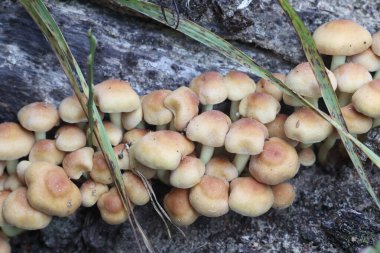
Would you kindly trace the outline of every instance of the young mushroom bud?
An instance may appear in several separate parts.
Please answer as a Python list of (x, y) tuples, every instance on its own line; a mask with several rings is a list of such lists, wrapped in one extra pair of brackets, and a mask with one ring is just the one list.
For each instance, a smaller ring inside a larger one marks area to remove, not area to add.
[(56, 142), (56, 146), (59, 150), (67, 152), (71, 152), (86, 146), (86, 135), (82, 129), (77, 126), (73, 125), (65, 125), (60, 127), (57, 131), (55, 135)]
[(218, 157), (214, 157), (207, 163), (206, 167), (206, 171), (205, 174), (211, 176), (223, 179), (229, 182), (238, 177), (238, 171), (233, 163), (230, 162), (226, 157), (222, 156), (216, 156)]
[(93, 166), (93, 158), (94, 152), (93, 148), (88, 147), (84, 147), (77, 150), (66, 155), (64, 159), (62, 164), (63, 168), (68, 176), (72, 179), (79, 179), (83, 174), (91, 171)]
[(170, 177), (170, 184), (175, 187), (184, 189), (193, 187), (195, 185), (200, 182), (201, 179), (205, 172), (205, 166), (203, 162), (198, 158), (189, 156), (185, 156), (181, 161), (179, 165), (175, 170), (171, 172)]
[(90, 207), (96, 204), (96, 203), (102, 194), (108, 192), (108, 186), (100, 183), (94, 182), (93, 180), (89, 179), (83, 183), (80, 188), (81, 195), (82, 199), (82, 206), (86, 207)]
[(107, 192), (101, 195), (97, 203), (102, 219), (107, 223), (111, 225), (115, 225), (120, 224), (124, 222), (128, 219), (129, 215), (129, 214), (125, 209), (117, 191), (115, 187), (113, 187)]
[(259, 121), (264, 124), (268, 123), (274, 120), (276, 116), (280, 110), (280, 103), (274, 98), (270, 95), (265, 93), (257, 92), (256, 93), (252, 93), (244, 98), (239, 105), (239, 113), (244, 117), (255, 119)]
[(274, 199), (273, 208), (276, 209), (281, 209), (288, 208), (294, 202), (296, 194), (294, 188), (290, 183), (285, 182), (271, 187), (274, 195)]
[(298, 154), (299, 160), (301, 165), (307, 167), (312, 166), (316, 161), (316, 156), (312, 148), (310, 147), (306, 148), (303, 148), (299, 150)]
[(195, 222), (199, 215), (194, 209), (191, 205), (189, 199), (189, 189), (172, 188), (170, 192), (165, 195), (164, 200), (164, 207), (169, 216), (174, 224), (181, 226), (187, 226)]
[(35, 143), (32, 148), (29, 154), (28, 158), (30, 162), (43, 161), (58, 165), (61, 164), (65, 156), (65, 152), (61, 151), (62, 150), (57, 149), (55, 141), (53, 140), (43, 139), (45, 140), (40, 140)]

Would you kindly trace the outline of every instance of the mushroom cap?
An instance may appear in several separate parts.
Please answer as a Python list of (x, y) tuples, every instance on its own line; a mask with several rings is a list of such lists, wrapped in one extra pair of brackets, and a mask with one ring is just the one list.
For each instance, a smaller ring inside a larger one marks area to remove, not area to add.
[(49, 215), (63, 217), (67, 216), (75, 212), (81, 204), (81, 197), (80, 192), (76, 185), (70, 181), (62, 168), (53, 164), (50, 164), (46, 162), (35, 162), (29, 166), (25, 174), (25, 180), (28, 187), (27, 196), (30, 205), (37, 210)]
[(251, 174), (257, 181), (270, 185), (275, 185), (294, 177), (297, 173), (299, 169), (300, 165), (297, 153), (295, 149), (282, 139), (276, 137), (272, 137), (267, 141), (265, 142), (264, 149), (262, 153), (256, 156), (252, 156), (250, 162), (249, 166), (249, 170)]
[(114, 79), (110, 79), (102, 82), (96, 85), (94, 89), (94, 99), (95, 103), (99, 106), (100, 110), (105, 113), (111, 113), (130, 112), (136, 110), (140, 105), (140, 101), (139, 97), (127, 81), (118, 80)]
[(127, 130), (130, 130), (134, 128), (142, 121), (143, 117), (143, 113), (142, 106), (141, 106), (136, 109), (136, 110), (129, 112), (122, 113), (122, 114), (121, 118), (123, 127)]
[(136, 172), (140, 172), (142, 175), (148, 179), (150, 179), (156, 176), (157, 172), (157, 170), (153, 169), (141, 164), (141, 163), (136, 160), (133, 154), (133, 149), (131, 148), (130, 147), (129, 151), (130, 169), (134, 169)]
[(130, 166), (129, 165), (130, 161), (129, 160), (128, 148), (129, 149), (128, 145), (122, 143), (114, 147), (113, 150), (115, 154), (117, 162), (118, 162), (118, 166), (120, 170), (128, 170)]
[(316, 161), (316, 156), (312, 148), (310, 147), (306, 148), (304, 148), (299, 151), (298, 154), (299, 160), (301, 165), (304, 166), (308, 167), (314, 165)]
[(237, 154), (248, 155), (255, 155), (261, 153), (263, 149), (265, 139), (268, 138), (268, 132), (267, 128), (263, 124), (256, 120), (247, 118), (242, 118), (231, 124), (230, 128), (226, 136), (225, 141), (225, 148), (228, 152)]
[(123, 179), (127, 195), (130, 199), (133, 204), (138, 205), (143, 205), (147, 204), (150, 200), (150, 196), (142, 180), (136, 175), (129, 171), (128, 171), (124, 173), (123, 173), (122, 177)]
[(226, 100), (228, 95), (227, 89), (226, 89), (224, 81), (223, 76), (217, 72), (206, 72), (194, 78), (190, 83), (190, 89), (194, 91), (197, 95), (202, 105), (206, 105), (210, 104), (211, 105), (218, 104)]
[(228, 202), (228, 191), (229, 185), (226, 180), (215, 177), (204, 175), (199, 183), (192, 188), (191, 187), (189, 198), (190, 202), (193, 207), (198, 213), (207, 217), (218, 217), (223, 215), (227, 213), (229, 209)]
[(174, 115), (174, 126), (177, 131), (183, 131), (191, 119), (198, 115), (199, 110), (198, 105), (199, 107), (199, 100), (196, 94), (190, 89), (186, 87), (182, 86), (170, 93), (165, 99), (164, 104)]
[(30, 162), (43, 161), (44, 161), (58, 165), (61, 164), (65, 156), (65, 152), (62, 151), (58, 149), (57, 148), (54, 140), (44, 139), (45, 140), (40, 140), (34, 143), (34, 144), (29, 154), (28, 158)]
[(93, 158), (93, 166), (91, 171), (90, 172), (90, 176), (95, 182), (105, 184), (111, 184), (112, 182), (112, 176), (109, 169), (106, 161), (102, 152), (98, 151), (94, 153)]
[(169, 90), (156, 90), (148, 94), (143, 97), (142, 102), (143, 117), (145, 121), (149, 124), (154, 125), (161, 125), (168, 124), (172, 120), (173, 116), (171, 111), (165, 107), (164, 102), (165, 98), (172, 92)]
[(348, 105), (341, 108), (342, 114), (347, 126), (349, 132), (353, 134), (363, 134), (368, 132), (372, 127), (373, 122), (372, 118), (371, 118), (356, 111), (353, 104), (352, 103)]
[(230, 71), (224, 78), (224, 80), (225, 86), (228, 92), (228, 99), (232, 101), (239, 101), (251, 93), (255, 92), (256, 86), (256, 84), (253, 79), (252, 79), (246, 74), (242, 72), (238, 71)]
[(15, 160), (25, 156), (29, 153), (35, 141), (34, 135), (20, 126), (19, 124), (11, 122), (0, 123), (0, 160)]
[(153, 132), (148, 133), (133, 145), (130, 150), (137, 161), (143, 165), (153, 169), (170, 170), (175, 170), (178, 166), (182, 158), (183, 157), (193, 152), (194, 148), (194, 144), (179, 133), (177, 132), (166, 130), (161, 131)]
[(271, 187), (274, 195), (274, 199), (273, 208), (276, 209), (283, 209), (288, 207), (294, 202), (296, 195), (294, 188), (290, 183), (285, 182)]
[[(256, 92), (260, 92), (265, 93), (272, 96), (273, 97), (277, 100), (280, 101), (282, 100), (283, 93), (281, 89), (280, 89), (270, 81), (262, 78), (262, 80), (261, 78), (257, 84), (257, 87)], [(286, 77), (284, 74), (280, 73), (274, 73), (273, 76), (280, 80), (280, 81), (284, 83), (286, 78)]]
[(340, 19), (328, 22), (322, 25), (316, 29), (313, 35), (313, 38), (316, 44), (319, 53), (329, 55), (341, 55), (350, 56), (362, 52), (371, 46), (372, 42), (371, 34), (363, 27), (351, 20)]
[(377, 55), (373, 53), (373, 52), (370, 48), (360, 53), (350, 57), (349, 60), (357, 64), (359, 64), (361, 65), (369, 71), (372, 72), (378, 71), (380, 68), (380, 56)]
[(134, 144), (135, 142), (139, 140), (149, 132), (145, 129), (134, 128), (136, 129), (132, 129), (124, 133), (123, 137), (122, 142), (127, 144), (130, 146)]
[(46, 132), (50, 130), (59, 123), (60, 118), (57, 110), (54, 105), (44, 102), (35, 102), (22, 107), (19, 111), (17, 115), (19, 121), (22, 126), (27, 129), (31, 131), (40, 132)]
[(223, 146), (225, 141), (225, 137), (228, 131), (231, 121), (229, 117), (225, 114), (219, 111), (214, 110), (210, 110), (202, 113), (192, 119), (189, 123), (186, 129), (186, 135), (190, 140), (201, 143), (208, 146), (215, 147), (219, 147)]
[(64, 125), (59, 128), (56, 133), (55, 136), (56, 141), (55, 142), (56, 147), (61, 151), (70, 152), (74, 151), (83, 147), (86, 145), (86, 135), (82, 129), (77, 126), (73, 125)]
[(174, 224), (181, 226), (187, 226), (195, 222), (199, 215), (194, 209), (191, 205), (189, 199), (189, 189), (172, 188), (169, 193), (166, 194), (163, 201), (164, 207), (169, 216)]
[(265, 93), (257, 92), (256, 93), (252, 93), (246, 97), (240, 102), (239, 107), (239, 112), (242, 116), (255, 119), (259, 121), (264, 124), (268, 123), (274, 120), (281, 107), (279, 102), (275, 98)]
[(299, 107), (303, 106), (303, 103), (294, 97), (289, 95), (285, 93), (283, 93), (283, 100), (284, 104), (295, 107)]
[(16, 172), (19, 179), (22, 183), (23, 184), (25, 185), (25, 173), (28, 168), (31, 164), (31, 162), (26, 160), (23, 160), (18, 163), (16, 167)]
[(91, 179), (88, 179), (81, 185), (80, 189), (82, 200), (82, 206), (86, 207), (90, 207), (96, 204), (96, 203), (102, 194), (108, 192), (108, 186), (100, 183), (95, 182)]
[(52, 217), (32, 208), (28, 202), (27, 197), (27, 190), (25, 187), (21, 187), (9, 194), (5, 200), (3, 204), (3, 216), (7, 223), (16, 227), (28, 230), (35, 230), (45, 228), (51, 221)]
[(193, 187), (195, 185), (200, 182), (201, 179), (205, 172), (205, 166), (201, 160), (195, 157), (189, 156), (185, 156), (181, 161), (179, 165), (175, 170), (171, 172), (170, 177), (170, 184), (175, 187), (184, 189)]
[[(121, 128), (111, 122), (107, 121), (103, 121), (103, 123), (104, 127), (112, 146), (114, 146), (118, 145), (121, 141), (123, 137), (123, 132)], [(95, 147), (99, 147), (99, 145), (95, 135), (92, 136), (93, 144)]]
[[(88, 120), (84, 111), (75, 93), (72, 95), (62, 100), (58, 108), (59, 115), (60, 117), (64, 122), (71, 123), (87, 122)], [(82, 95), (83, 98), (86, 98), (83, 94)]]
[(111, 225), (115, 225), (120, 224), (124, 222), (128, 219), (129, 215), (129, 214), (125, 209), (117, 191), (115, 187), (112, 187), (109, 191), (101, 195), (97, 203), (102, 219), (107, 223)]
[(226, 157), (222, 156), (217, 156), (215, 157), (214, 157), (207, 163), (206, 168), (205, 174), (211, 176), (223, 179), (229, 182), (234, 179), (238, 177), (238, 172), (234, 164), (229, 161)]
[(284, 114), (278, 114), (275, 119), (275, 120), (267, 124), (266, 125), (269, 135), (269, 137), (277, 137), (282, 139), (289, 143), (290, 145), (295, 146), (299, 143), (298, 142), (287, 137), (284, 130), (284, 126), (285, 122), (288, 117), (288, 115)]
[(372, 38), (373, 42), (372, 40), (372, 48), (371, 46), (373, 53), (374, 53), (379, 56), (380, 56), (380, 31), (379, 31), (373, 35)]
[(289, 116), (285, 122), (284, 127), (286, 136), (291, 139), (307, 144), (320, 142), (326, 138), (332, 133), (333, 129), (330, 123), (326, 121), (316, 113), (310, 109), (305, 107), (302, 107)]
[[(305, 62), (298, 65), (293, 69), (289, 73), (286, 77), (285, 83), (289, 88), (303, 96), (313, 98), (318, 98), (322, 96), (321, 91), (312, 69), (308, 62)], [(326, 68), (327, 73), (333, 89), (335, 90), (337, 87), (337, 83), (336, 79), (334, 75), (331, 71)]]
[(66, 155), (64, 159), (63, 158), (62, 166), (66, 174), (72, 179), (79, 179), (83, 174), (92, 170), (93, 165), (93, 161), (94, 149), (90, 147), (83, 147)]
[(24, 185), (23, 183), (16, 174), (11, 174), (5, 179), (4, 184), (4, 189), (7, 190), (14, 191), (19, 188), (23, 186)]
[(361, 113), (367, 116), (371, 117), (376, 118), (380, 117), (380, 79), (376, 79), (364, 85), (353, 94), (352, 98), (352, 102), (356, 110)]
[(7, 223), (4, 218), (3, 213), (3, 206), (7, 197), (8, 197), (11, 192), (12, 191), (5, 190), (1, 190), (0, 193), (0, 226), (3, 226), (7, 224)]
[(354, 63), (350, 62), (352, 63), (347, 63), (339, 66), (339, 67), (334, 70), (334, 74), (336, 78), (338, 87), (339, 90), (343, 92), (349, 93), (353, 93), (362, 86), (366, 83), (372, 80), (372, 76), (371, 75), (366, 68), (359, 64)]
[(240, 177), (233, 180), (230, 185), (229, 206), (232, 210), (244, 216), (255, 217), (259, 216), (265, 213), (272, 207), (274, 200), (273, 192), (270, 186), (261, 183), (250, 177)]

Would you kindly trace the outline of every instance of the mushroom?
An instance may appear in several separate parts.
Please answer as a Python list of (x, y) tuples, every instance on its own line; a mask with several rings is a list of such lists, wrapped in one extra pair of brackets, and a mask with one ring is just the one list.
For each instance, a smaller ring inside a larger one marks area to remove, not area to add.
[(3, 207), (6, 199), (9, 195), (11, 192), (12, 191), (5, 190), (1, 190), (0, 193), (0, 227), (2, 227), (6, 225), (8, 225), (4, 218), (3, 213)]
[(298, 151), (298, 155), (299, 159), (301, 165), (307, 167), (312, 166), (316, 161), (316, 156), (312, 148), (310, 147), (306, 148), (302, 148)]
[(215, 157), (214, 157), (208, 162), (206, 166), (206, 170), (205, 174), (211, 176), (223, 179), (229, 182), (238, 177), (238, 172), (234, 164), (229, 161), (226, 157), (222, 156), (217, 156)]
[[(263, 78), (258, 81), (257, 86), (256, 92), (266, 93), (266, 94), (270, 95), (280, 102), (282, 100), (283, 94), (282, 90), (280, 89), (269, 80), (263, 79)], [(280, 81), (284, 83), (286, 78), (287, 77), (283, 74), (279, 73), (274, 73), (273, 76), (280, 80)]]
[(273, 186), (272, 187), (274, 198), (273, 208), (276, 209), (284, 209), (289, 207), (294, 202), (296, 194), (294, 188), (290, 183), (285, 182), (280, 184)]
[(335, 70), (339, 66), (345, 63), (346, 57), (360, 53), (366, 50), (371, 46), (372, 42), (371, 34), (365, 28), (350, 20), (339, 19), (325, 23), (316, 29), (313, 35), (313, 38), (316, 44), (319, 53), (333, 56), (330, 70)]
[(59, 128), (56, 133), (55, 136), (56, 141), (55, 142), (56, 147), (61, 151), (70, 152), (74, 151), (83, 147), (86, 145), (86, 135), (82, 129), (77, 126), (73, 125), (64, 125)]
[(357, 111), (367, 116), (374, 118), (379, 118), (380, 116), (380, 79), (376, 79), (374, 80), (369, 82), (364, 85), (356, 91), (352, 97), (352, 102), (356, 110)]
[(140, 106), (135, 110), (130, 112), (122, 113), (121, 119), (124, 129), (129, 130), (133, 129), (137, 127), (143, 123), (142, 118), (143, 120), (143, 113), (142, 106)]
[(280, 110), (280, 103), (274, 98), (270, 95), (265, 93), (257, 92), (256, 93), (252, 93), (244, 98), (239, 105), (239, 113), (244, 117), (252, 118), (257, 120), (264, 124), (268, 123), (274, 120), (276, 116)]
[(376, 72), (380, 70), (380, 56), (374, 54), (370, 47), (368, 49), (356, 55), (351, 56), (349, 59), (351, 61), (357, 64), (360, 64), (370, 72)]
[(62, 151), (58, 149), (57, 148), (54, 140), (53, 140), (43, 139), (45, 140), (40, 140), (35, 143), (34, 144), (29, 154), (28, 158), (30, 162), (43, 161), (44, 161), (58, 165), (61, 164), (65, 156), (65, 152)]
[(101, 215), (102, 219), (107, 223), (111, 225), (115, 225), (120, 224), (124, 222), (128, 219), (129, 215), (129, 214), (125, 209), (117, 191), (115, 187), (112, 187), (109, 191), (101, 195), (99, 199), (98, 200), (97, 205)]
[(278, 114), (275, 119), (275, 120), (271, 122), (266, 124), (267, 129), (269, 134), (269, 137), (276, 137), (280, 138), (284, 140), (292, 146), (295, 147), (298, 143), (299, 142), (288, 138), (285, 133), (284, 128), (285, 121), (287, 120), (288, 116), (289, 115), (283, 114)]
[(59, 124), (59, 115), (57, 110), (54, 105), (44, 102), (36, 102), (27, 105), (21, 108), (18, 113), (17, 116), (20, 123), (24, 128), (30, 131), (34, 131), (36, 140), (46, 139), (46, 133), (50, 130), (55, 126)]
[[(373, 43), (372, 41), (372, 47), (371, 47), (374, 54), (377, 54), (375, 55), (380, 56), (380, 31), (376, 33), (372, 36)], [(380, 72), (379, 70), (375, 73), (374, 77), (375, 79), (380, 78)]]
[(108, 192), (108, 186), (104, 184), (98, 183), (92, 180), (93, 179), (88, 179), (81, 185), (80, 189), (82, 201), (82, 206), (86, 207), (90, 207), (96, 204), (96, 203), (102, 194)]
[(201, 179), (205, 172), (205, 166), (203, 162), (198, 158), (189, 156), (185, 156), (181, 161), (179, 165), (175, 170), (171, 172), (170, 177), (170, 185), (174, 186), (174, 187), (183, 189), (190, 188), (199, 183)]
[(94, 152), (93, 148), (87, 147), (83, 147), (66, 155), (64, 159), (63, 160), (62, 166), (66, 174), (72, 179), (79, 179), (83, 174), (91, 171), (93, 166), (93, 158)]
[(31, 162), (26, 160), (23, 160), (18, 163), (16, 167), (16, 172), (19, 179), (22, 183), (24, 186), (25, 184), (25, 173), (27, 169), (31, 164)]
[[(118, 127), (118, 126), (111, 122), (105, 121), (103, 121), (103, 124), (108, 137), (112, 146), (114, 146), (118, 145), (121, 141), (123, 137), (123, 133), (122, 128)], [(94, 134), (93, 134), (92, 138), (93, 144), (95, 147), (99, 147), (100, 146)]]
[(105, 184), (111, 184), (112, 182), (112, 176), (110, 172), (106, 161), (102, 152), (98, 151), (94, 153), (93, 160), (93, 166), (91, 171), (90, 172), (90, 176), (95, 182)]
[(127, 195), (133, 204), (138, 205), (143, 205), (147, 204), (150, 200), (150, 195), (143, 182), (138, 176), (129, 171), (128, 171), (122, 174), (122, 176), (125, 187), (125, 188)]
[(142, 138), (142, 137), (148, 133), (148, 131), (144, 129), (140, 129), (136, 128), (137, 129), (132, 129), (124, 133), (123, 137), (122, 142), (127, 144), (127, 145), (131, 146), (137, 141)]
[(167, 124), (171, 122), (173, 115), (169, 109), (165, 107), (164, 102), (165, 98), (172, 92), (169, 90), (156, 90), (144, 96), (141, 103), (142, 103), (143, 117), (145, 122), (152, 125), (156, 125), (156, 130), (163, 130), (167, 129)]

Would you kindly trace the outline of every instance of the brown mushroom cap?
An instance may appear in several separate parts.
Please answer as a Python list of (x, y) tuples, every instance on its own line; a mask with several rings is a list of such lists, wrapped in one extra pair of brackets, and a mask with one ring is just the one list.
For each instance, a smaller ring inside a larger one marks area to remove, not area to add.
[(93, 148), (88, 147), (84, 147), (82, 148), (77, 150), (66, 155), (64, 159), (62, 164), (63, 168), (68, 176), (73, 179), (79, 179), (83, 174), (92, 170), (93, 164), (93, 158), (94, 152)]
[[(59, 106), (58, 110), (60, 118), (65, 122), (70, 123), (72, 123), (87, 122), (88, 120), (84, 111), (76, 95), (74, 94), (62, 100)], [(82, 97), (84, 97), (85, 99), (85, 97), (82, 93)]]
[(356, 91), (352, 97), (352, 102), (356, 110), (361, 113), (370, 117), (376, 118), (380, 117), (380, 79), (376, 79), (370, 82), (369, 82)]
[(122, 113), (121, 119), (123, 127), (127, 130), (130, 130), (134, 128), (142, 121), (143, 117), (143, 114), (142, 105), (135, 110), (130, 112)]
[(27, 155), (30, 151), (35, 141), (33, 134), (28, 131), (24, 129), (18, 124), (11, 122), (5, 122), (0, 124), (0, 160), (15, 160)]
[(206, 167), (206, 171), (205, 174), (211, 176), (223, 179), (229, 182), (230, 181), (238, 177), (238, 172), (234, 164), (229, 161), (226, 157), (220, 156), (216, 156), (218, 157), (214, 157), (207, 163)]
[(171, 111), (165, 107), (164, 102), (165, 98), (172, 92), (169, 90), (156, 90), (144, 96), (142, 100), (143, 117), (145, 121), (149, 124), (154, 125), (164, 125), (169, 123), (173, 119), (173, 115)]
[(111, 184), (112, 182), (112, 176), (110, 172), (106, 161), (101, 151), (98, 151), (94, 153), (93, 160), (93, 167), (91, 171), (90, 172), (90, 177), (96, 182), (104, 184)]
[(181, 161), (179, 165), (175, 170), (171, 172), (170, 177), (170, 184), (175, 187), (184, 189), (193, 187), (195, 185), (200, 182), (201, 179), (205, 172), (205, 166), (201, 160), (195, 157), (185, 156)]
[(36, 102), (27, 105), (21, 108), (18, 113), (17, 116), (20, 123), (23, 127), (31, 131), (38, 132), (46, 132), (50, 130), (59, 123), (60, 118), (57, 110), (54, 105), (44, 102)]
[(371, 75), (366, 68), (359, 64), (353, 63), (347, 63), (342, 65), (341, 65), (336, 69), (334, 70), (334, 74), (335, 76), (337, 81), (338, 89), (343, 92), (349, 93), (353, 93), (362, 86), (366, 83), (372, 80), (372, 76)]
[(148, 133), (148, 131), (144, 129), (140, 129), (136, 128), (137, 129), (132, 129), (124, 133), (123, 137), (122, 142), (127, 144), (130, 146), (134, 144), (135, 142), (139, 140)]
[(295, 149), (282, 139), (276, 137), (272, 137), (267, 141), (265, 142), (264, 149), (262, 153), (256, 156), (252, 156), (249, 166), (249, 170), (251, 174), (257, 181), (270, 185), (275, 185), (294, 177), (297, 173), (300, 166), (297, 153)]
[(353, 104), (352, 103), (348, 105), (342, 108), (341, 107), (342, 114), (347, 126), (349, 132), (353, 134), (363, 134), (367, 132), (371, 129), (373, 122), (372, 118), (371, 118), (356, 111)]
[(80, 192), (76, 185), (71, 182), (61, 167), (45, 162), (35, 162), (30, 165), (25, 174), (25, 180), (28, 187), (27, 197), (29, 202), (32, 207), (46, 214), (55, 216), (64, 217), (74, 213), (81, 204), (81, 197)]
[(83, 183), (80, 188), (81, 195), (82, 199), (82, 206), (86, 207), (90, 207), (94, 205), (95, 205), (99, 198), (102, 194), (108, 192), (108, 186), (100, 183), (94, 182), (93, 180), (89, 179)]
[(5, 190), (1, 190), (0, 193), (0, 226), (3, 226), (7, 224), (7, 223), (4, 218), (2, 212), (3, 212), (2, 209), (3, 211), (3, 206), (7, 197), (8, 197), (11, 192), (12, 191)]
[(204, 175), (199, 183), (190, 190), (189, 200), (194, 209), (200, 214), (209, 217), (218, 217), (223, 215), (227, 213), (229, 209), (228, 204), (228, 192), (229, 184), (225, 180), (218, 178), (206, 175)]
[(228, 94), (228, 99), (232, 101), (237, 101), (241, 100), (245, 97), (251, 93), (255, 92), (256, 87), (256, 83), (246, 74), (242, 72), (238, 71), (230, 71), (224, 78), (225, 87), (227, 88)]
[(60, 127), (57, 131), (55, 135), (56, 142), (56, 146), (59, 150), (67, 152), (71, 152), (81, 148), (85, 146), (86, 144), (86, 135), (82, 129), (77, 126), (73, 125), (65, 125)]
[(123, 173), (122, 177), (123, 179), (127, 195), (130, 199), (133, 204), (138, 205), (143, 205), (147, 204), (150, 200), (150, 196), (142, 180), (136, 175), (131, 172), (127, 171), (127, 172)]
[(288, 117), (288, 115), (284, 114), (278, 114), (275, 119), (275, 120), (267, 124), (266, 123), (267, 130), (268, 128), (269, 137), (277, 137), (282, 139), (289, 143), (290, 145), (295, 146), (299, 143), (298, 142), (294, 140), (288, 138), (285, 133), (284, 126), (285, 122)]
[(274, 120), (281, 107), (278, 101), (270, 95), (265, 93), (257, 92), (256, 93), (252, 93), (246, 97), (240, 102), (239, 107), (239, 112), (242, 116), (255, 119), (259, 121), (264, 124), (268, 123)]
[(199, 100), (196, 94), (190, 89), (186, 87), (182, 86), (175, 90), (171, 93), (165, 98), (164, 104), (174, 115), (174, 126), (177, 131), (183, 131), (186, 127), (190, 120), (198, 114), (199, 110), (198, 105), (199, 107)]
[[(257, 87), (256, 92), (266, 93), (266, 94), (270, 95), (276, 99), (276, 100), (281, 101), (282, 99), (283, 94), (282, 90), (281, 90), (270, 81), (268, 80), (262, 79), (261, 78), (257, 84)], [(280, 81), (284, 83), (286, 78), (287, 77), (283, 74), (279, 73), (274, 73), (273, 76), (280, 80)]]
[(369, 49), (366, 50), (356, 55), (350, 57), (349, 60), (357, 64), (359, 64), (361, 65), (369, 71), (371, 72), (378, 71), (380, 68), (380, 56), (377, 55), (373, 53), (373, 52), (370, 47)]
[(380, 31), (376, 33), (372, 36), (373, 43), (372, 41), (372, 47), (371, 47), (373, 52), (377, 55), (380, 56)]
[(32, 230), (41, 229), (47, 226), (51, 222), (52, 217), (45, 214), (41, 212), (36, 210), (29, 205), (27, 198), (27, 190), (25, 187), (21, 187), (9, 194), (3, 204), (3, 216), (7, 223), (16, 227), (28, 230)]
[(335, 20), (326, 23), (317, 28), (313, 35), (319, 53), (329, 55), (341, 55), (350, 56), (362, 52), (371, 46), (372, 42), (371, 34), (363, 27), (350, 20)]
[(285, 182), (271, 187), (274, 195), (274, 199), (273, 208), (278, 209), (283, 209), (288, 207), (294, 202), (296, 194), (293, 186), (289, 183)]
[(109, 113), (130, 112), (136, 110), (140, 105), (140, 101), (139, 97), (136, 93), (132, 88), (128, 82), (114, 79), (110, 79), (102, 82), (96, 85), (94, 89), (94, 98), (95, 102), (99, 107), (101, 111), (105, 113)]
[(107, 223), (111, 225), (121, 224), (127, 220), (129, 216), (129, 214), (124, 208), (123, 204), (115, 187), (113, 187), (107, 192), (101, 195), (97, 203), (102, 219)]
[(226, 88), (224, 82), (223, 76), (217, 72), (206, 72), (194, 78), (190, 83), (190, 87), (197, 95), (202, 105), (211, 105), (218, 104), (222, 102), (227, 99), (228, 93)]
[(255, 217), (259, 216), (265, 213), (272, 207), (274, 199), (273, 193), (271, 188), (267, 185), (258, 182), (254, 179), (250, 177), (241, 177), (234, 179), (231, 183), (230, 188), (229, 203), (229, 207), (234, 211), (244, 216)]
[(65, 152), (62, 151), (58, 149), (57, 148), (54, 140), (53, 140), (43, 139), (45, 140), (40, 140), (35, 143), (32, 148), (29, 154), (28, 158), (30, 162), (43, 161), (44, 161), (58, 165), (61, 164), (65, 156)]
[(187, 226), (195, 222), (199, 215), (193, 208), (190, 203), (189, 198), (189, 189), (172, 188), (170, 192), (165, 195), (163, 203), (164, 203), (164, 207), (169, 216), (174, 224), (181, 226)]
[(330, 123), (326, 121), (316, 113), (308, 108), (304, 107), (299, 109), (289, 116), (285, 122), (284, 127), (286, 136), (291, 139), (307, 144), (320, 142), (326, 138), (332, 133), (333, 129)]
[(316, 156), (312, 148), (310, 147), (306, 148), (304, 148), (299, 151), (298, 154), (299, 160), (301, 165), (306, 167), (311, 166), (316, 163)]

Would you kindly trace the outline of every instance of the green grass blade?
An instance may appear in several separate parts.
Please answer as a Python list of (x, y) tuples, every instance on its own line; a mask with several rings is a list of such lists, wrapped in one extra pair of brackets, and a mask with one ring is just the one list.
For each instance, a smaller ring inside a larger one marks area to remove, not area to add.
[(92, 147), (92, 140), (94, 124), (94, 120), (93, 113), (92, 109), (94, 105), (94, 62), (97, 43), (97, 41), (95, 37), (92, 33), (91, 29), (90, 28), (87, 35), (89, 40), (90, 48), (90, 52), (88, 56), (87, 63), (87, 70), (89, 89), (89, 95), (88, 97), (87, 108), (89, 112), (88, 126), (87, 133), (87, 137), (88, 145)]
[[(347, 132), (347, 130), (341, 111), (335, 92), (333, 89), (327, 74), (323, 61), (318, 52), (314, 41), (310, 33), (298, 15), (287, 0), (278, 0), (281, 6), (290, 19), (303, 47), (306, 56), (312, 68), (321, 89), (322, 96), (330, 114), (342, 127), (344, 132)], [(341, 139), (360, 177), (362, 182), (380, 210), (380, 202), (375, 193), (365, 173), (363, 165), (354, 148), (353, 142), (342, 133), (342, 131), (338, 131), (341, 137)]]
[[(42, 0), (20, 0), (20, 2), (39, 27), (55, 53), (78, 98), (81, 105), (88, 118), (89, 116), (89, 112), (87, 108), (87, 100), (81, 96), (80, 86), (87, 97), (89, 96), (89, 88), (82, 72), (77, 62), (71, 52), (62, 34), (55, 21), (44, 4)], [(147, 248), (151, 252), (153, 252), (153, 248), (150, 244), (144, 232), (140, 226), (133, 212), (132, 206), (126, 193), (121, 173), (114, 153), (108, 137), (106, 133), (99, 113), (95, 105), (93, 103), (92, 110), (94, 118), (94, 133), (97, 140), (103, 153), (117, 189), (121, 198), (124, 208), (129, 212), (131, 217), (128, 219), (131, 225), (136, 241), (141, 253), (143, 251), (136, 233), (136, 226)], [(78, 84), (77, 78), (80, 80)]]

